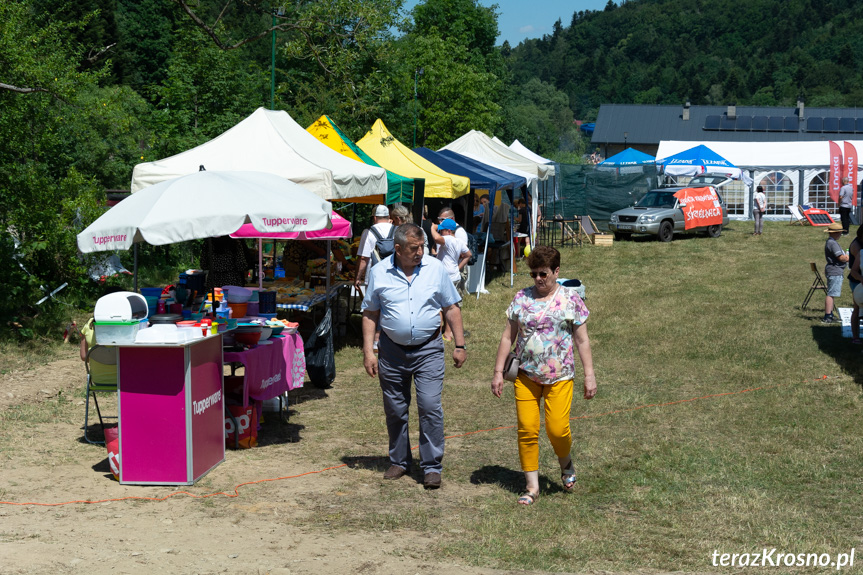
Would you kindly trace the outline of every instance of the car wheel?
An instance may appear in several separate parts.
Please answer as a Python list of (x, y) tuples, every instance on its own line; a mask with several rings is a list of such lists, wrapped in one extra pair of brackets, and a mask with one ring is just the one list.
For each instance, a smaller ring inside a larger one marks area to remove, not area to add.
[(707, 227), (706, 233), (708, 237), (715, 238), (720, 236), (722, 227), (721, 225), (713, 225)]
[(663, 221), (660, 225), (658, 233), (658, 240), (662, 242), (670, 242), (673, 237), (673, 227), (671, 221)]
[(631, 239), (631, 234), (627, 233), (615, 232), (614, 235), (614, 240), (617, 241), (625, 241)]

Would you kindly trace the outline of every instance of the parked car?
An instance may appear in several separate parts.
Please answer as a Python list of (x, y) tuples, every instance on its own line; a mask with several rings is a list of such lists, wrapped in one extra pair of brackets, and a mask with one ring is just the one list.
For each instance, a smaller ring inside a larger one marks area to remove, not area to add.
[[(608, 229), (614, 233), (615, 240), (629, 239), (632, 235), (654, 235), (662, 242), (672, 241), (674, 233), (704, 233), (711, 238), (721, 236), (721, 228), (729, 222), (728, 211), (719, 189), (732, 180), (726, 176), (709, 174), (694, 177), (686, 187), (662, 188), (650, 190), (632, 206), (615, 212), (611, 214)], [(683, 211), (674, 193), (685, 188), (700, 188), (709, 186), (717, 193), (722, 211), (722, 224), (695, 228), (686, 231)]]

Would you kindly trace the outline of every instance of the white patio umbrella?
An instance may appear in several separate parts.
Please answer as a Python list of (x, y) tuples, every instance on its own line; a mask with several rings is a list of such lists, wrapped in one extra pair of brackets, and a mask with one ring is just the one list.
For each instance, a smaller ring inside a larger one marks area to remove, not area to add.
[(280, 176), (261, 172), (225, 171), (201, 171), (158, 183), (133, 194), (107, 211), (77, 236), (78, 247), (84, 253), (122, 249), (128, 249), (136, 242), (144, 241), (152, 245), (162, 245), (183, 241), (228, 235), (238, 230), (243, 224), (250, 223), (260, 232), (295, 232), (327, 229), (331, 227), (332, 208), (330, 203), (312, 192)]

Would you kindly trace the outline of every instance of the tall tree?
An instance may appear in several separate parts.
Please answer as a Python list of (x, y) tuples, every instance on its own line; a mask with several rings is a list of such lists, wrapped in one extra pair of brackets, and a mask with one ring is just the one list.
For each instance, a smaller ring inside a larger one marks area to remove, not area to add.
[(32, 327), (24, 318), (51, 316), (33, 304), (45, 295), (45, 289), (67, 282), (73, 287), (82, 287), (87, 281), (86, 267), (77, 254), (75, 236), (94, 215), (104, 186), (121, 182), (120, 174), (127, 172), (143, 133), (134, 115), (146, 112), (143, 102), (133, 92), (99, 84), (108, 76), (107, 66), (79, 69), (89, 49), (75, 40), (95, 14), (85, 14), (81, 20), (69, 21), (36, 11), (29, 0), (9, 0), (0, 4), (0, 123), (0, 261), (0, 275), (8, 289), (0, 304), (0, 323), (23, 327), (16, 332), (24, 335)]

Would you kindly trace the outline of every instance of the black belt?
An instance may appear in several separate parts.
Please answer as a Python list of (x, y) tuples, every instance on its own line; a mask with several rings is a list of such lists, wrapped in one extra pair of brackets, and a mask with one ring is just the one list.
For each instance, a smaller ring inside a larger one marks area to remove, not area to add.
[(413, 345), (403, 345), (393, 341), (386, 333), (385, 331), (381, 331), (382, 335), (387, 337), (393, 344), (400, 348), (404, 350), (411, 351), (417, 349), (426, 345), (436, 339), (440, 334), (440, 325), (435, 331), (428, 339), (423, 342), (419, 344)]

